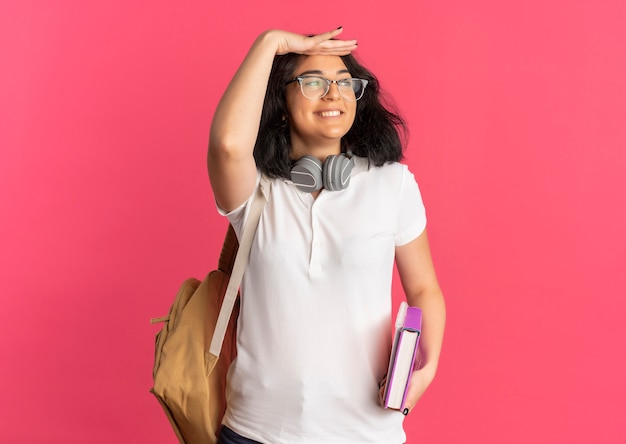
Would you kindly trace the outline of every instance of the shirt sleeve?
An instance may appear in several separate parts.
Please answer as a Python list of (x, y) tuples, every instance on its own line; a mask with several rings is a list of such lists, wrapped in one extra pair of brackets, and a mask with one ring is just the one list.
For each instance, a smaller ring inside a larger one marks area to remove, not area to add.
[(407, 166), (403, 164), (402, 173), (402, 177), (399, 202), (398, 216), (396, 233), (394, 239), (396, 246), (401, 246), (406, 244), (420, 236), (426, 227), (426, 213), (419, 187), (413, 174), (409, 171)]

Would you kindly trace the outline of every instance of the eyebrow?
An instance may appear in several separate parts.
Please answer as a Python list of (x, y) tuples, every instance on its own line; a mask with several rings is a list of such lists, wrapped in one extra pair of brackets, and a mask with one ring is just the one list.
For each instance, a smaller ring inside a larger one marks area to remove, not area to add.
[[(306, 71), (298, 75), (298, 76), (311, 75), (323, 75), (324, 73), (320, 70), (308, 70), (310, 71)], [(349, 70), (345, 69), (344, 69), (336, 72), (336, 74), (349, 74)]]

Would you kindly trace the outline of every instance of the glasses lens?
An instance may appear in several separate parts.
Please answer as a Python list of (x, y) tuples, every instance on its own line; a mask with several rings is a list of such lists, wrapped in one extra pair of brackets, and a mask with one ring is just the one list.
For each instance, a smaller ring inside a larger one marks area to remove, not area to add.
[(327, 92), (329, 87), (328, 83), (323, 78), (314, 76), (306, 76), (302, 77), (300, 83), (303, 95), (310, 99), (318, 99), (324, 96)]
[(356, 101), (360, 99), (363, 95), (367, 81), (365, 80), (353, 78), (349, 78), (338, 81), (339, 91), (341, 95), (345, 100), (352, 101)]

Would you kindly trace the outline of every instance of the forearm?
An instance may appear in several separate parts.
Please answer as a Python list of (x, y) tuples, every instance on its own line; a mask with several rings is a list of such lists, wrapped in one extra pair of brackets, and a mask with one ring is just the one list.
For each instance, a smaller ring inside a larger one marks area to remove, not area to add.
[(259, 35), (228, 86), (216, 109), (211, 126), (209, 142), (209, 156), (225, 155), (235, 157), (244, 157), (251, 156), (257, 136), (269, 76), (274, 58), (278, 48), (278, 44), (272, 30)]

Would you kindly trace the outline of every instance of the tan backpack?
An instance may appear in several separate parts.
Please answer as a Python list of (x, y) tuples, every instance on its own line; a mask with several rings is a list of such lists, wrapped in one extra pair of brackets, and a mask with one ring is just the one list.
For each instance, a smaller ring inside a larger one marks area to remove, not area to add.
[(218, 269), (210, 272), (202, 282), (194, 278), (185, 279), (177, 294), (168, 316), (151, 320), (151, 323), (164, 322), (163, 328), (157, 333), (154, 367), (153, 371), (154, 385), (151, 391), (158, 399), (181, 444), (213, 444), (217, 442), (217, 438), (226, 406), (226, 377), (228, 369), (236, 354), (236, 326), (239, 309), (238, 289), (248, 258), (251, 243), (266, 200), (263, 195), (264, 184), (269, 190), (269, 182), (262, 181), (253, 201), (238, 253), (238, 243), (233, 228), (229, 225), (220, 256)]

